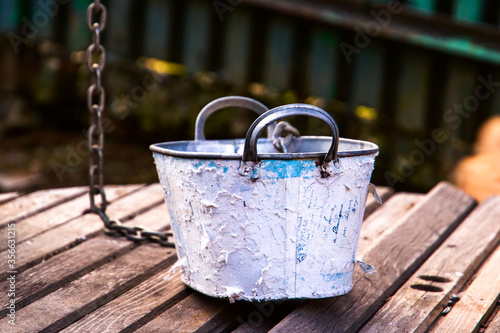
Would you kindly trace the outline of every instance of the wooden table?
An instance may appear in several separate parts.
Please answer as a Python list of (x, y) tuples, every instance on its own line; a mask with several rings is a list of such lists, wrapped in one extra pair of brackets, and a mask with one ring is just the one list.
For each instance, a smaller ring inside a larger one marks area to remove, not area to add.
[[(319, 300), (252, 303), (239, 301), (233, 304), (226, 300), (210, 298), (188, 288), (182, 283), (178, 272), (164, 279), (176, 259), (175, 251), (155, 244), (139, 244), (103, 234), (101, 221), (96, 215), (84, 213), (88, 206), (87, 189), (82, 187), (39, 191), (25, 196), (14, 194), (0, 195), (1, 301), (0, 332), (52, 332), (56, 331), (79, 332), (227, 332), (404, 332), (415, 331), (446, 332), (500, 332), (499, 294), (500, 286), (500, 197), (493, 197), (479, 205), (464, 193), (447, 183), (440, 183), (426, 195), (407, 193), (392, 194), (386, 188), (379, 189), (386, 202), (380, 207), (370, 198), (359, 244), (359, 256), (376, 267), (377, 273), (367, 276), (356, 266), (354, 278), (354, 289), (345, 296)], [(107, 186), (109, 215), (120, 218), (128, 225), (140, 224), (152, 229), (168, 230), (169, 222), (160, 185), (146, 185)], [(8, 245), (9, 230), (15, 232), (15, 264), (11, 268), (7, 265)], [(15, 326), (9, 324), (9, 309), (4, 307), (14, 298), (9, 296), (9, 288), (15, 295)]]

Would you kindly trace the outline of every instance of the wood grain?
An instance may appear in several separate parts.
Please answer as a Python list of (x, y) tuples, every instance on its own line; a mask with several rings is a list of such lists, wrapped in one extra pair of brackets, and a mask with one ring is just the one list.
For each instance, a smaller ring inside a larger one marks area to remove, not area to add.
[[(19, 244), (26, 240), (36, 236), (38, 234), (83, 215), (85, 211), (89, 209), (89, 200), (88, 196), (81, 196), (63, 203), (30, 217), (16, 223), (16, 244)], [(128, 194), (138, 189), (141, 185), (131, 185), (127, 186), (122, 186), (118, 187), (114, 186), (106, 188), (106, 199), (111, 202), (118, 198)], [(0, 228), (0, 251), (7, 249), (7, 232), (3, 232)]]
[[(500, 240), (500, 220), (494, 216), (500, 216), (500, 196), (489, 200), (480, 205), (434, 253), (407, 282), (362, 329), (361, 332), (424, 332), (440, 314), (449, 299), (449, 295), (457, 293), (477, 268), (490, 253)], [(434, 286), (443, 290), (434, 292), (412, 288), (412, 285)], [(429, 277), (435, 277), (433, 282)], [(444, 282), (439, 282), (440, 277)], [(400, 315), (406, 313), (405, 317)]]
[[(122, 255), (127, 252), (136, 247), (134, 243), (122, 237), (112, 237), (105, 235), (101, 235), (82, 243), (47, 260), (17, 275), (16, 291), (16, 304), (18, 309), (36, 300), (45, 296), (63, 286), (71, 281), (80, 277), (107, 262)], [(139, 224), (147, 228), (154, 230), (165, 230), (169, 224), (169, 217), (165, 216), (166, 208), (164, 205), (160, 205), (123, 224), (131, 226)], [(0, 282), (0, 290), (8, 290), (8, 280)], [(0, 316), (6, 313), (5, 308), (0, 311)]]
[(493, 318), (492, 318), (491, 322), (489, 322), (487, 327), (484, 333), (500, 333), (500, 303), (498, 303), (497, 306), (497, 311)]
[[(226, 310), (227, 301), (211, 298), (200, 293), (194, 292), (186, 298), (181, 301), (173, 307), (139, 329), (137, 333), (160, 332), (193, 332), (197, 330), (212, 318)], [(189, 312), (189, 316), (185, 315)]]
[(21, 197), (15, 200), (0, 205), (0, 227), (2, 227), (9, 223), (17, 221), (28, 217), (84, 194), (88, 192), (88, 187), (73, 187), (69, 188), (64, 188), (38, 191)]
[[(46, 231), (16, 246), (16, 261), (17, 271), (20, 272), (32, 266), (40, 261), (98, 234), (103, 228), (103, 223), (97, 215), (93, 214), (87, 214)], [(163, 202), (161, 189), (159, 184), (154, 184), (139, 190), (129, 195), (112, 202), (108, 207), (107, 212), (111, 217), (116, 217), (123, 220), (127, 220), (144, 210)], [(0, 256), (6, 257), (6, 251), (1, 251)], [(4, 275), (0, 271), (0, 279)]]
[(383, 304), (386, 299), (396, 291), (431, 254), (456, 227), (475, 205), (475, 201), (451, 185), (444, 183), (440, 183), (418, 204), (404, 217), (405, 221), (379, 239), (364, 256), (364, 260), (377, 268), (378, 273), (374, 275), (364, 275), (356, 268), (353, 280), (354, 288), (349, 294), (335, 298), (307, 302), (295, 310), (275, 327), (271, 332), (353, 332), (359, 329)]
[(10, 192), (8, 193), (0, 193), (0, 204), (3, 204), (14, 199), (15, 199), (20, 196), (20, 193), (16, 192)]
[[(180, 271), (173, 275), (167, 280), (165, 280), (168, 270), (165, 270), (158, 273), (149, 279), (120, 296), (111, 301), (67, 328), (62, 332), (119, 332), (125, 329), (132, 331), (143, 322), (149, 321), (162, 311), (176, 304), (178, 301), (192, 293), (184, 284), (180, 279)], [(193, 313), (184, 312), (183, 316), (186, 321), (193, 322)], [(168, 325), (163, 328), (168, 330), (171, 326)], [(212, 305), (216, 307), (216, 302)]]
[(481, 324), (485, 323), (488, 318), (496, 306), (500, 298), (500, 247), (497, 247), (495, 251), (480, 268), (473, 281), (464, 292), (461, 293), (461, 298), (453, 307), (448, 315), (440, 318), (430, 331), (442, 333), (453, 332), (477, 332), (481, 329)]
[(361, 229), (359, 242), (358, 245), (358, 256), (367, 252), (372, 244), (375, 244), (375, 240), (404, 221), (403, 217), (418, 203), (425, 197), (421, 194), (403, 193), (397, 193), (390, 198), (377, 210), (364, 221)]
[[(63, 328), (78, 320), (152, 275), (174, 263), (176, 256), (173, 250), (149, 244), (139, 247), (113, 261), (102, 266), (39, 300), (32, 303), (16, 312), (17, 321), (15, 326), (9, 328), (8, 332), (54, 332)], [(7, 318), (0, 320), (0, 331), (4, 332), (8, 326)]]

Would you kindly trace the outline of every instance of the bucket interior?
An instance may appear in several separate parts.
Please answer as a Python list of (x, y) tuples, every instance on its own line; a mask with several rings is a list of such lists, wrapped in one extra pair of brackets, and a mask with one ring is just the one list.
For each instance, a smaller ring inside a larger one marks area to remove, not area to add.
[[(150, 147), (153, 151), (173, 156), (198, 157), (214, 157), (213, 154), (220, 158), (233, 159), (241, 159), (245, 140), (243, 139), (236, 139), (234, 140), (214, 140), (192, 141), (184, 141), (168, 142), (155, 144)], [(312, 137), (305, 136), (293, 139), (288, 149), (287, 160), (292, 154), (292, 158), (313, 157), (324, 155), (328, 150), (332, 143), (332, 137), (320, 137), (316, 136)], [(370, 142), (365, 141), (340, 138), (338, 153), (339, 157), (366, 155), (372, 154), (378, 151), (378, 146)], [(260, 138), (257, 144), (257, 152), (264, 158), (280, 158), (280, 155), (285, 155), (275, 149), (270, 139), (264, 138)]]

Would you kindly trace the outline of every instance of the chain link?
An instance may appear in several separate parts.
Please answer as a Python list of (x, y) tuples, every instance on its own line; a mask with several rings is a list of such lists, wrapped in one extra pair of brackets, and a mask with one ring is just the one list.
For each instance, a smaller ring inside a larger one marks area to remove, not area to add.
[[(107, 14), (106, 7), (102, 4), (100, 0), (96, 0), (87, 8), (87, 24), (92, 34), (92, 43), (87, 50), (87, 66), (91, 74), (91, 83), (87, 91), (87, 107), (90, 114), (90, 118), (91, 124), (88, 130), (89, 172), (89, 187), (90, 209), (93, 213), (98, 214), (103, 222), (108, 234), (123, 236), (133, 241), (138, 242), (146, 241), (154, 242), (167, 247), (174, 247), (174, 244), (167, 240), (173, 234), (147, 230), (142, 227), (129, 227), (124, 225), (118, 220), (113, 220), (106, 214), (107, 202), (104, 187), (103, 170), (104, 131), (102, 118), (105, 106), (106, 99), (105, 90), (102, 84), (102, 73), (106, 64), (106, 51), (104, 47), (101, 43), (101, 33), (105, 30), (107, 18)], [(96, 202), (96, 197), (100, 197), (100, 206)]]

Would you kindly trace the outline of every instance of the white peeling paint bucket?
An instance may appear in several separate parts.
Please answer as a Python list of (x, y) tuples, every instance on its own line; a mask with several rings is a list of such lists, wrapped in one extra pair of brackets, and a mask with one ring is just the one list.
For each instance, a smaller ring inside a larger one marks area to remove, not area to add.
[[(291, 104), (267, 111), (252, 124), (245, 139), (167, 142), (151, 146), (168, 208), (170, 212), (174, 237), (184, 282), (194, 289), (211, 296), (252, 301), (257, 300), (330, 297), (345, 294), (352, 289), (352, 276), (370, 179), (378, 146), (369, 142), (339, 138), (337, 125), (328, 113), (314, 106), (302, 104)], [(271, 139), (256, 139), (269, 124), (287, 117), (304, 115), (320, 119), (330, 127), (334, 137), (294, 137), (287, 153), (276, 152)]]

